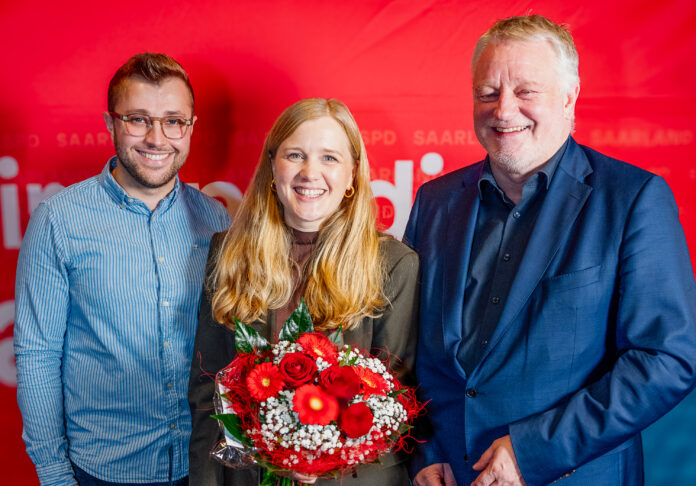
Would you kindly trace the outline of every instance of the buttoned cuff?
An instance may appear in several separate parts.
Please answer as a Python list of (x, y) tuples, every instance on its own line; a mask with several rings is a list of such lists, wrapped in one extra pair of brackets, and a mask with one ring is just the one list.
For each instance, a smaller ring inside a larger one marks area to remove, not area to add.
[(41, 486), (75, 486), (77, 482), (74, 476), (74, 472), (70, 461), (66, 459), (67, 460), (47, 465), (36, 466), (36, 470)]

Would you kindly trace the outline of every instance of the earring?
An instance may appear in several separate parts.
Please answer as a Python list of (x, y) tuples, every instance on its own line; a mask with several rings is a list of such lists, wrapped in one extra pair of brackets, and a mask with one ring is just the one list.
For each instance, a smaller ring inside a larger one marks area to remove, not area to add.
[(272, 179), (271, 183), (270, 184), (270, 190), (274, 193), (278, 192), (277, 191), (276, 185), (275, 183), (275, 179)]
[(345, 192), (345, 196), (346, 198), (350, 198), (354, 196), (355, 190), (352, 184)]

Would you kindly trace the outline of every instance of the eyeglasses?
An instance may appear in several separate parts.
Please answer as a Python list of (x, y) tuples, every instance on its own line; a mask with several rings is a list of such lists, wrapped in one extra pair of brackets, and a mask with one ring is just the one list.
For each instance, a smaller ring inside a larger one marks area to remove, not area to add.
[(152, 128), (155, 121), (159, 122), (163, 134), (166, 138), (173, 139), (180, 139), (185, 136), (189, 126), (193, 125), (193, 120), (175, 116), (161, 117), (155, 117), (139, 114), (122, 115), (115, 112), (108, 112), (111, 116), (120, 120), (124, 123), (127, 133), (132, 136), (141, 137), (147, 135)]

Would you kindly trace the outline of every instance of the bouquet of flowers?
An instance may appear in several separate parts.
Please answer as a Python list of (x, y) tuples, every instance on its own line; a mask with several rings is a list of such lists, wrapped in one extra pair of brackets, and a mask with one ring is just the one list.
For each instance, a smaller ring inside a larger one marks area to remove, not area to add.
[(236, 358), (216, 375), (216, 417), (224, 426), (225, 440), (212, 454), (227, 465), (233, 467), (255, 463), (267, 469), (262, 485), (293, 484), (290, 479), (274, 474), (283, 471), (310, 475), (335, 477), (360, 464), (375, 462), (382, 453), (403, 448), (412, 420), (423, 410), (411, 389), (403, 386), (389, 371), (383, 362), (343, 343), (341, 328), (326, 336), (315, 331), (307, 308), (303, 300), (282, 327), (277, 345), (271, 345), (252, 328), (236, 320), (235, 336), (237, 351)]

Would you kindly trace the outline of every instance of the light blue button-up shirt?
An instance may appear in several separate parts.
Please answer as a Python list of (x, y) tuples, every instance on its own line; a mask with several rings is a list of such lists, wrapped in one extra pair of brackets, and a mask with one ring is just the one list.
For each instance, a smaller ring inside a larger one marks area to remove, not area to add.
[(23, 417), (23, 438), (42, 485), (75, 484), (70, 460), (95, 477), (115, 482), (157, 482), (188, 475), (188, 444), (191, 427), (187, 390), (204, 271), (211, 235), (228, 227), (230, 218), (221, 204), (177, 180), (174, 188), (152, 212), (140, 200), (129, 197), (109, 172), (117, 160), (113, 157), (99, 175), (71, 186), (40, 204), (32, 215), (19, 254), (16, 285), (16, 315), (14, 331), (19, 406)]

